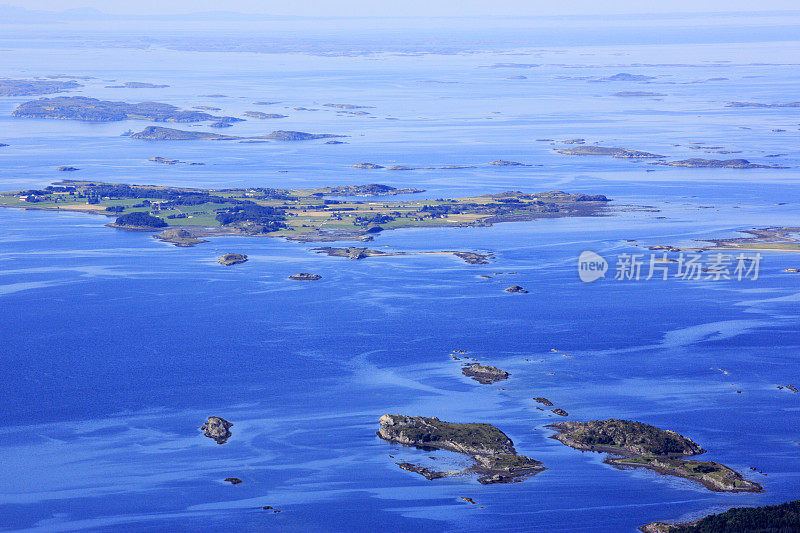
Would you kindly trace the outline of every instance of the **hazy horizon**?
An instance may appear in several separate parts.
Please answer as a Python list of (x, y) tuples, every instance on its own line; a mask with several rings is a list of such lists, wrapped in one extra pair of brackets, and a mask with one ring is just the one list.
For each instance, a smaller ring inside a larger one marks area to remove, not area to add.
[(10, 0), (0, 4), (0, 8), (15, 8), (20, 10), (58, 12), (92, 9), (111, 15), (126, 15), (139, 16), (195, 14), (205, 12), (229, 12), (273, 16), (326, 17), (459, 17), (555, 16), (649, 14), (668, 14), (760, 12), (765, 13), (798, 10), (798, 4), (791, 0), (769, 0), (755, 5), (747, 0), (713, 0), (702, 2), (683, 0), (644, 3), (634, 0), (616, 0), (612, 5), (583, 0), (578, 0), (568, 3), (555, 3), (541, 0), (525, 1), (517, 0), (488, 4), (480, 0), (446, 1), (433, 2), (422, 0), (408, 0), (404, 2), (377, 3), (366, 0), (352, 0), (345, 2), (334, 0), (297, 0), (290, 4), (279, 2), (254, 2), (250, 0), (230, 0), (222, 6), (217, 2), (209, 0), (176, 0), (167, 4), (156, 0), (110, 3), (100, 0)]

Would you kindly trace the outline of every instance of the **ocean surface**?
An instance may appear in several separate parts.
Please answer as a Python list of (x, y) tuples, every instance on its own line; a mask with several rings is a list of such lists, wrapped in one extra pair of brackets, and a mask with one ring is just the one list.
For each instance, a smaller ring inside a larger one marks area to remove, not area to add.
[[(612, 197), (610, 216), (507, 223), (481, 228), (404, 229), (381, 233), (370, 247), (402, 251), (472, 250), (494, 254), (490, 265), (469, 265), (452, 256), (410, 255), (352, 261), (313, 253), (313, 246), (268, 238), (220, 237), (193, 248), (175, 248), (143, 234), (112, 230), (103, 216), (0, 209), (0, 409), (5, 421), (0, 437), (0, 531), (194, 531), (215, 528), (288, 531), (629, 531), (654, 520), (687, 519), (732, 506), (777, 504), (800, 496), (800, 395), (776, 386), (800, 385), (800, 276), (782, 271), (800, 266), (800, 253), (764, 252), (756, 281), (613, 280), (615, 258), (658, 244), (686, 245), (756, 227), (797, 226), (800, 215), (800, 108), (731, 108), (727, 102), (787, 103), (799, 99), (800, 16), (779, 16), (722, 16), (710, 22), (676, 18), (619, 22), (619, 32), (586, 18), (556, 30), (557, 20), (506, 21), (493, 27), (404, 30), (400, 22), (317, 31), (295, 22), (225, 26), (215, 33), (194, 23), (174, 32), (161, 27), (8, 26), (0, 37), (0, 77), (92, 76), (67, 95), (218, 107), (233, 117), (249, 110), (290, 115), (282, 120), (247, 120), (220, 133), (255, 136), (279, 129), (348, 135), (347, 144), (214, 141), (147, 142), (120, 135), (153, 124), (143, 121), (102, 123), (12, 118), (13, 108), (32, 97), (0, 97), (0, 179), (0, 190), (42, 187), (62, 178), (205, 187), (303, 187), (372, 183), (425, 188), (424, 198), (549, 189)], [(677, 431), (709, 450), (702, 458), (726, 464), (765, 486), (762, 494), (716, 493), (681, 479), (605, 466), (602, 456), (564, 447), (545, 426), (561, 418), (538, 409), (533, 397), (547, 397), (576, 420), (626, 418)], [(452, 422), (490, 422), (510, 436), (520, 453), (542, 461), (548, 470), (518, 483), (483, 486), (472, 475), (432, 480), (398, 469), (400, 460), (436, 466), (469, 464), (463, 456), (390, 445), (374, 435), (384, 413), (433, 416)], [(699, 169), (666, 167), (607, 157), (574, 157), (554, 153), (558, 141), (571, 139), (668, 155), (672, 159), (737, 157), (786, 169)], [(453, 349), (510, 372), (509, 381), (483, 386), (462, 376)], [(583, 284), (577, 276), (577, 257), (589, 249), (613, 263), (605, 279)], [(221, 447), (197, 430), (212, 414), (233, 421), (232, 438)], [(352, 169), (359, 162), (415, 166), (474, 165), (475, 169), (394, 171)], [(124, 80), (169, 84), (163, 89), (106, 89)], [(248, 254), (249, 262), (226, 269), (215, 258), (232, 251)], [(325, 102), (371, 106), (362, 117), (338, 113)], [(654, 76), (647, 82), (599, 80), (620, 73)], [(158, 165), (147, 160), (157, 155), (206, 165)], [(318, 283), (288, 281), (297, 271), (322, 274)], [(499, 158), (531, 164), (526, 167), (487, 166)], [(661, 96), (619, 97), (621, 91), (647, 91)], [(502, 289), (517, 283), (531, 292), (511, 295)], [(78, 166), (77, 173), (55, 172), (58, 165)]]

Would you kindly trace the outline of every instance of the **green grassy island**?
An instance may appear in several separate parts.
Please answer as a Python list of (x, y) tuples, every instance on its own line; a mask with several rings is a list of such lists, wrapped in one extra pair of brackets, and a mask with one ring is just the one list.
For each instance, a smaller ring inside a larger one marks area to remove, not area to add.
[[(44, 188), (0, 193), (0, 206), (55, 211), (76, 211), (115, 217), (115, 222), (108, 225), (122, 229), (144, 231), (167, 230), (156, 237), (181, 246), (196, 244), (206, 236), (225, 235), (272, 236), (305, 242), (347, 240), (371, 240), (376, 233), (397, 228), (487, 226), (500, 222), (576, 216), (600, 216), (606, 213), (609, 199), (602, 195), (570, 194), (558, 190), (532, 194), (515, 191), (462, 198), (427, 200), (388, 200), (383, 197), (420, 193), (422, 189), (401, 189), (379, 184), (299, 189), (246, 188), (212, 190), (195, 188), (121, 184), (90, 181), (64, 180)], [(176, 228), (186, 230), (182, 232), (169, 231)]]

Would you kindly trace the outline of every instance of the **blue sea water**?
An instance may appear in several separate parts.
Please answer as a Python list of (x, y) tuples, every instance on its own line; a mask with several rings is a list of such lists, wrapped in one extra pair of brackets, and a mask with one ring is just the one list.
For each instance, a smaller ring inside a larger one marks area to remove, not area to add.
[[(243, 122), (223, 132), (249, 136), (280, 129), (347, 134), (347, 143), (140, 142), (119, 135), (150, 124), (139, 121), (101, 124), (12, 118), (11, 111), (26, 98), (0, 98), (1, 189), (44, 186), (65, 176), (54, 168), (65, 163), (82, 169), (68, 178), (172, 185), (297, 187), (377, 182), (426, 188), (425, 197), (555, 189), (605, 194), (614, 199), (614, 216), (507, 223), (487, 228), (407, 229), (382, 233), (370, 246), (403, 251), (478, 250), (495, 254), (491, 265), (468, 265), (451, 256), (411, 255), (353, 261), (314, 254), (313, 246), (266, 238), (223, 237), (194, 248), (174, 248), (147, 235), (109, 230), (106, 218), (83, 214), (0, 209), (0, 405), (6, 424), (0, 435), (0, 529), (12, 531), (191, 531), (221, 527), (289, 531), (440, 531), (628, 531), (653, 520), (686, 518), (735, 505), (766, 505), (799, 497), (798, 395), (776, 385), (798, 384), (800, 277), (782, 272), (800, 262), (797, 253), (764, 252), (758, 280), (700, 282), (675, 280), (581, 282), (576, 274), (577, 255), (591, 249), (612, 260), (621, 253), (643, 253), (648, 245), (730, 236), (742, 228), (798, 225), (799, 109), (725, 108), (727, 101), (788, 102), (796, 100), (800, 45), (785, 29), (773, 34), (735, 16), (699, 37), (666, 21), (658, 35), (639, 30), (593, 40), (574, 27), (550, 46), (518, 29), (507, 39), (471, 41), (453, 29), (447, 50), (393, 33), (392, 45), (365, 55), (340, 35), (324, 56), (314, 36), (282, 37), (282, 50), (260, 54), (255, 33), (247, 50), (206, 49), (196, 33), (165, 37), (153, 29), (147, 39), (110, 33), (94, 40), (16, 30), (3, 38), (2, 77), (59, 74), (96, 76), (74, 93), (101, 98), (220, 106), (230, 116), (252, 109), (287, 114), (289, 119)], [(599, 455), (567, 449), (544, 427), (559, 417), (536, 409), (536, 396), (548, 397), (575, 419), (628, 418), (676, 430), (710, 450), (702, 457), (725, 463), (764, 485), (764, 494), (718, 494), (680, 479), (608, 467)], [(516, 484), (482, 486), (470, 475), (429, 481), (395, 466), (401, 461), (462, 465), (464, 457), (391, 445), (376, 438), (377, 419), (387, 412), (492, 423), (511, 436), (519, 452), (544, 462), (548, 470)], [(681, 169), (608, 158), (556, 155), (550, 140), (576, 139), (683, 157), (740, 157), (789, 169)], [(466, 379), (449, 355), (455, 349), (511, 372), (509, 381), (487, 387)], [(232, 438), (220, 447), (197, 430), (210, 414), (233, 421)], [(476, 165), (462, 170), (369, 171), (351, 168), (361, 161), (414, 166)], [(364, 116), (345, 116), (321, 105), (333, 102), (375, 106)], [(107, 80), (167, 83), (166, 89), (106, 89)], [(619, 72), (657, 76), (651, 83), (590, 81)], [(248, 254), (248, 263), (223, 269), (215, 258), (231, 250)], [(161, 166), (147, 161), (152, 155), (202, 162), (206, 166)], [(689, 148), (694, 141), (742, 153), (720, 156)], [(318, 272), (324, 279), (310, 284), (287, 281), (296, 272)], [(613, 96), (618, 91), (652, 91), (666, 96), (631, 99)], [(531, 167), (490, 167), (495, 159), (522, 161)], [(532, 63), (532, 68), (488, 68), (496, 63)], [(531, 291), (525, 296), (501, 290), (516, 283)], [(787, 16), (780, 27), (797, 29), (796, 20)], [(244, 481), (235, 487), (221, 480), (234, 476)], [(357, 44), (382, 42), (371, 33)]]

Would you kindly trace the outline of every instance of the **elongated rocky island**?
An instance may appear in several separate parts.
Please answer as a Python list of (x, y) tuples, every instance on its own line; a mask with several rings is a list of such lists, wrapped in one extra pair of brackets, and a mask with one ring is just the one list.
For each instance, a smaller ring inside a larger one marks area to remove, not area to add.
[[(178, 140), (271, 140), (288, 142), (293, 141), (302, 141), (340, 137), (344, 135), (328, 134), (314, 134), (305, 132), (277, 130), (265, 135), (244, 137), (240, 136), (217, 134), (209, 132), (184, 130), (155, 126), (149, 126), (139, 132), (133, 133), (128, 137), (135, 139), (161, 141)], [(211, 125), (217, 127), (224, 127), (239, 119), (231, 119), (227, 117), (219, 117), (219, 120)], [(176, 120), (168, 120), (169, 123)]]
[(565, 155), (578, 155), (587, 156), (591, 155), (610, 156), (617, 158), (635, 159), (662, 158), (666, 156), (647, 152), (615, 147), (605, 147), (588, 145), (571, 148), (556, 149), (555, 152)]
[(512, 441), (500, 430), (491, 424), (479, 423), (459, 423), (445, 422), (433, 417), (395, 415), (385, 414), (379, 420), (380, 427), (377, 434), (380, 438), (389, 442), (426, 449), (442, 449), (470, 456), (475, 461), (474, 465), (462, 471), (450, 472), (440, 472), (405, 462), (398, 465), (405, 470), (419, 473), (429, 479), (474, 472), (480, 476), (478, 481), (483, 484), (520, 482), (524, 477), (546, 470), (541, 462), (522, 455), (517, 454)]
[(562, 422), (545, 426), (557, 431), (553, 438), (572, 448), (584, 451), (606, 452), (610, 455), (603, 462), (621, 468), (647, 468), (662, 474), (680, 477), (699, 482), (710, 490), (718, 492), (764, 492), (761, 485), (743, 478), (739, 473), (724, 465), (711, 461), (688, 460), (683, 458), (706, 453), (701, 447), (689, 439), (673, 431), (660, 429), (644, 423), (625, 420), (610, 419), (584, 422)]

